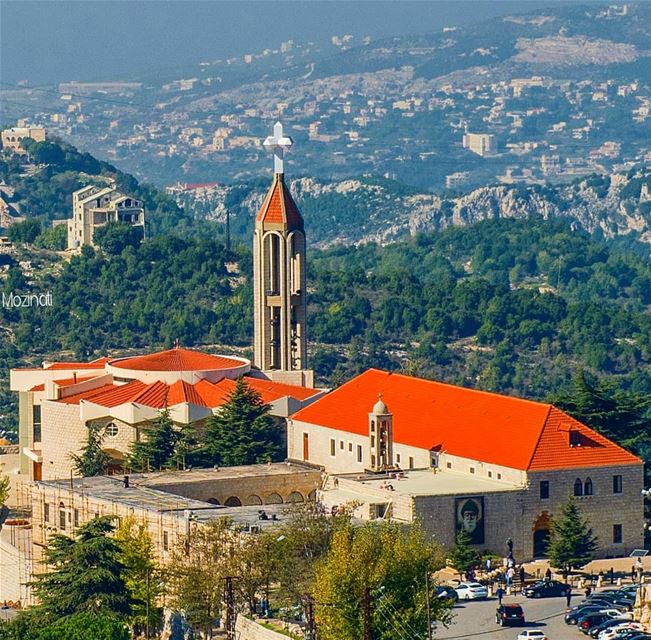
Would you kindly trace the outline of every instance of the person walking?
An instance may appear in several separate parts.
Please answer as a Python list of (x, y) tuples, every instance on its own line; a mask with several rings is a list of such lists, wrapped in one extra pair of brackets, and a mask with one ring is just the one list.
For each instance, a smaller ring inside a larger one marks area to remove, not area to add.
[(545, 579), (546, 581), (550, 581), (552, 576), (552, 573), (550, 568), (548, 567), (545, 573)]
[(571, 586), (568, 586), (568, 588), (566, 592), (566, 604), (568, 608), (570, 607), (571, 603), (572, 595), (572, 591)]
[(501, 585), (501, 583), (496, 592), (496, 595), (498, 599), (498, 604), (500, 605), (502, 604), (502, 600), (505, 594), (505, 592)]
[(521, 564), (519, 571), (520, 590), (524, 588), (525, 578), (525, 570), (523, 566)]

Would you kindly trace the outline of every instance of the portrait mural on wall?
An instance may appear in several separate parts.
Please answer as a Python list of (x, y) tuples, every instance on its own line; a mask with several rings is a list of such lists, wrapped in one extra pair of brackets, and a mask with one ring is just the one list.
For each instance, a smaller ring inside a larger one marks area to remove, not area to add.
[(464, 531), (470, 538), (470, 544), (483, 544), (485, 539), (484, 520), (484, 497), (465, 497), (455, 499), (455, 508), (456, 528), (457, 532)]

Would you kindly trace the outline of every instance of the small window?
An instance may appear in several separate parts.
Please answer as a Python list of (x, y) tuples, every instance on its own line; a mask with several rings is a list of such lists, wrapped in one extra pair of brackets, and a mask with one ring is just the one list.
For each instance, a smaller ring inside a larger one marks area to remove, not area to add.
[(168, 533), (167, 531), (163, 531), (163, 549), (166, 551), (170, 550), (169, 549), (169, 542)]
[(33, 412), (33, 438), (34, 442), (42, 442), (42, 430), (41, 405), (33, 405), (32, 414)]
[(622, 543), (623, 537), (623, 526), (620, 524), (617, 524), (613, 525), (613, 543), (618, 544)]
[(410, 456), (409, 459), (409, 469), (413, 469), (414, 467), (414, 458)]
[(502, 479), (502, 474), (500, 473), (497, 474), (497, 479), (500, 480)]
[(331, 456), (335, 456), (336, 454), (336, 443), (335, 439), (330, 439), (330, 454)]
[(398, 454), (396, 454), (396, 461), (398, 465), (401, 461), (401, 456), (398, 452)]
[(357, 461), (358, 463), (362, 463), (363, 459), (362, 445), (357, 445)]
[(589, 496), (593, 495), (593, 484), (590, 478), (585, 479), (584, 488), (584, 494), (585, 496)]
[(375, 447), (375, 436), (373, 435), (371, 435), (370, 440), (370, 445), (372, 448)]
[(342, 441), (344, 440), (340, 441), (339, 446), (340, 450), (344, 450), (344, 441)]
[(574, 487), (573, 492), (575, 497), (579, 497), (583, 495), (583, 485), (582, 481), (578, 478), (577, 478), (574, 483)]
[(488, 478), (492, 478), (493, 474), (493, 472), (489, 470), (488, 473)]
[(375, 421), (371, 421), (371, 432), (374, 433), (375, 431)]
[(452, 463), (447, 461), (446, 466), (448, 469), (452, 469)]
[(540, 482), (540, 487), (539, 485), (540, 491), (540, 499), (548, 499), (550, 494), (549, 493), (549, 481), (545, 480), (541, 481)]
[(59, 515), (59, 528), (63, 530), (67, 529), (66, 528), (66, 513), (65, 509), (60, 506)]
[(353, 451), (353, 444), (354, 443), (350, 442), (348, 444), (348, 451), (351, 452)]
[(615, 494), (619, 494), (623, 493), (623, 476), (619, 474), (615, 475), (613, 475), (613, 493)]
[(110, 422), (106, 425), (105, 430), (105, 432), (108, 437), (115, 437), (118, 435), (119, 431), (119, 426), (112, 422)]
[(49, 503), (45, 503), (44, 506), (44, 521), (49, 523), (50, 521), (50, 507)]
[(475, 474), (475, 469), (474, 467), (470, 467), (469, 470), (470, 474)]
[(79, 511), (78, 509), (74, 509), (74, 528), (79, 527)]

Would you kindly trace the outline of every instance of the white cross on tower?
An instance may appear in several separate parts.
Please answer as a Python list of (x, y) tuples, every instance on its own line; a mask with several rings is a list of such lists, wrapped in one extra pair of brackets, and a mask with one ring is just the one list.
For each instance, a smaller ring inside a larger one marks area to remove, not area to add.
[(289, 151), (293, 143), (292, 139), (288, 136), (283, 136), (283, 125), (279, 122), (275, 122), (273, 135), (266, 138), (263, 143), (264, 148), (268, 151), (274, 153), (274, 172), (277, 174), (284, 174), (284, 154)]

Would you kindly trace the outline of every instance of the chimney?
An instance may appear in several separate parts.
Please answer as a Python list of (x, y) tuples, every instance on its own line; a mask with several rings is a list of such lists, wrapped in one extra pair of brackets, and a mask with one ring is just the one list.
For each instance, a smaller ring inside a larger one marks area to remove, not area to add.
[(125, 475), (123, 479), (124, 487), (126, 489), (130, 488), (129, 487), (129, 475)]
[(73, 372), (73, 384), (76, 384), (77, 382), (77, 373), (75, 372)]

